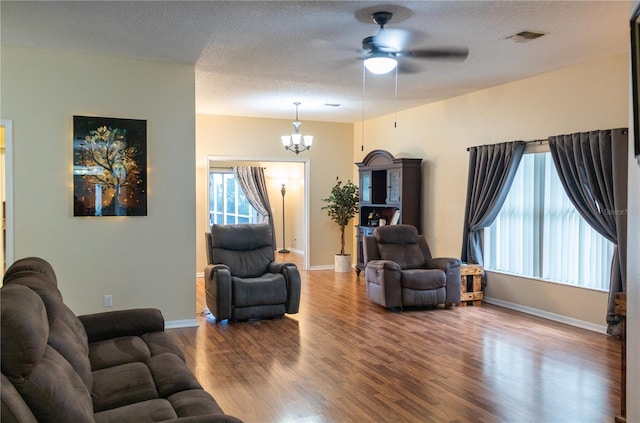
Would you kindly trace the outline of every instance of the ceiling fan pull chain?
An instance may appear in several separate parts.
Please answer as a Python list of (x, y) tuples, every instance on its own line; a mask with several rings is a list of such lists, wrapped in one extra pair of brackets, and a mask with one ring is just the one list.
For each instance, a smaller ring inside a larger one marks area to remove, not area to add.
[(361, 150), (363, 153), (364, 149), (364, 141), (365, 119), (365, 95), (366, 83), (365, 85), (366, 77), (366, 69), (363, 62), (362, 70), (363, 68), (363, 74), (362, 81), (363, 79), (362, 92), (362, 112), (361, 145)]
[(398, 69), (396, 65), (395, 72), (395, 100), (394, 105), (395, 109), (394, 114), (394, 128), (397, 128), (397, 120), (398, 100)]

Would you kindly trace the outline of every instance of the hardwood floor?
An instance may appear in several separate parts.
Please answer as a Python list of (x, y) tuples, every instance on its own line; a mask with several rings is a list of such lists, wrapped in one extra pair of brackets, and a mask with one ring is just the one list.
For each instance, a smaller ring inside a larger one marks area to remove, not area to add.
[[(358, 278), (354, 273), (335, 273), (331, 271), (301, 271), (303, 285), (300, 312), (280, 319), (228, 324), (218, 323), (210, 316), (198, 316), (200, 327), (167, 330), (184, 351), (189, 365), (205, 388), (213, 395), (224, 410), (248, 423), (297, 422), (438, 422), (589, 423), (612, 422), (620, 407), (620, 344), (611, 337), (486, 304), (476, 307), (390, 312), (366, 299), (363, 274)], [(205, 310), (202, 279), (197, 279), (198, 310)], [(295, 254), (289, 254), (285, 260), (296, 259)]]

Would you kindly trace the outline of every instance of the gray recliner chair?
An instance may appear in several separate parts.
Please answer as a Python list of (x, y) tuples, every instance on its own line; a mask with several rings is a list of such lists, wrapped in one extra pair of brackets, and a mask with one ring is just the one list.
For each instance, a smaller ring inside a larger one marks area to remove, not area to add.
[(373, 236), (364, 237), (365, 278), (367, 295), (373, 301), (389, 309), (401, 309), (405, 307), (432, 306), (443, 304), (449, 306), (460, 302), (461, 294), (460, 260), (456, 258), (432, 258), (429, 248), (423, 235), (419, 235), (416, 228), (410, 225), (389, 225), (376, 228)]
[(205, 235), (208, 263), (204, 270), (206, 302), (209, 309), (218, 321), (226, 320), (235, 321), (263, 318), (282, 317), (285, 313), (294, 314), (299, 310), (301, 283), (300, 275), (296, 265), (292, 263), (276, 262), (271, 227), (267, 224), (214, 225)]

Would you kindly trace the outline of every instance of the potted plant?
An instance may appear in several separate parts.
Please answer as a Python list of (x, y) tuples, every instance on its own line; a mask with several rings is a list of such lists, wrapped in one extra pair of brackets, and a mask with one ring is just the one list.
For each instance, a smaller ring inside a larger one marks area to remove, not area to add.
[(340, 253), (335, 255), (335, 270), (338, 272), (348, 272), (351, 267), (351, 254), (345, 254), (345, 228), (353, 218), (358, 210), (358, 204), (359, 198), (358, 187), (349, 180), (344, 184), (337, 176), (336, 183), (331, 190), (330, 197), (321, 200), (329, 204), (321, 208), (327, 211), (328, 216), (339, 225), (341, 236), (341, 246)]

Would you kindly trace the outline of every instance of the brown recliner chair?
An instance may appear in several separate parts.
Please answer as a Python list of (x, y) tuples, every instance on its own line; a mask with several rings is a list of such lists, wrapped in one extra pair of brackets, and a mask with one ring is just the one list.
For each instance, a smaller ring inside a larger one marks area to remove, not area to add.
[(206, 302), (209, 309), (218, 321), (226, 320), (237, 321), (261, 318), (282, 317), (285, 313), (294, 314), (298, 312), (300, 300), (301, 284), (300, 275), (296, 265), (292, 263), (276, 262), (271, 227), (267, 224), (214, 225), (205, 235), (208, 263), (204, 271)]
[(415, 227), (408, 225), (389, 225), (376, 228), (373, 236), (364, 237), (364, 250), (366, 291), (369, 298), (375, 302), (389, 309), (401, 309), (405, 307), (430, 306), (445, 304), (446, 307), (460, 302), (461, 295), (460, 260), (455, 258), (432, 258), (429, 248), (423, 235), (419, 235)]

